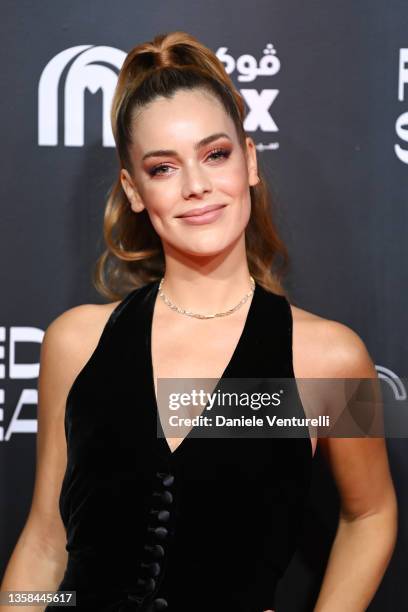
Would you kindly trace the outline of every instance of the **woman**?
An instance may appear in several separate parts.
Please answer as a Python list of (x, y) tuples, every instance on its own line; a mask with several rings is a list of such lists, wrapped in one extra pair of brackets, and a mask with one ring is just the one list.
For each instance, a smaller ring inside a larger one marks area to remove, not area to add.
[[(105, 217), (106, 250), (97, 265), (96, 285), (112, 302), (106, 305), (83, 305), (64, 312), (47, 328), (41, 353), (37, 475), (31, 511), (4, 578), (3, 589), (76, 590), (77, 609), (105, 611), (144, 610), (259, 612), (275, 610), (275, 589), (296, 548), (317, 440), (312, 438), (241, 439), (157, 436), (156, 419), (159, 415), (157, 379), (165, 378), (293, 378), (376, 377), (375, 368), (362, 341), (350, 328), (290, 305), (280, 282), (288, 256), (270, 218), (267, 188), (258, 167), (254, 142), (243, 132), (244, 103), (214, 53), (185, 32), (173, 32), (131, 49), (121, 69), (112, 107), (112, 123), (121, 170), (108, 202)], [(315, 612), (364, 611), (375, 593), (392, 554), (396, 532), (396, 502), (383, 439), (320, 439), (319, 443), (331, 466), (341, 497), (340, 520)]]

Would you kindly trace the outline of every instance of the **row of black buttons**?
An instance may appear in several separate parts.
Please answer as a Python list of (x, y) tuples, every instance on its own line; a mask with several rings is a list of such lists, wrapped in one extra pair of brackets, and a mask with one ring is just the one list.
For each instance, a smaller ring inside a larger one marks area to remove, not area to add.
[[(140, 605), (144, 602), (148, 595), (154, 591), (157, 585), (157, 580), (160, 575), (165, 556), (165, 549), (164, 544), (169, 535), (170, 509), (173, 499), (173, 494), (167, 489), (173, 485), (175, 479), (173, 474), (161, 472), (157, 472), (156, 475), (161, 485), (159, 490), (154, 490), (152, 496), (155, 507), (151, 508), (150, 513), (153, 522), (148, 524), (148, 533), (151, 539), (149, 543), (145, 544), (144, 549), (149, 556), (148, 559), (143, 559), (139, 567), (141, 575), (138, 579), (136, 585), (136, 590), (128, 594), (128, 600), (136, 602)], [(168, 603), (166, 599), (162, 598), (156, 598), (150, 604), (145, 612), (160, 612), (168, 609)]]

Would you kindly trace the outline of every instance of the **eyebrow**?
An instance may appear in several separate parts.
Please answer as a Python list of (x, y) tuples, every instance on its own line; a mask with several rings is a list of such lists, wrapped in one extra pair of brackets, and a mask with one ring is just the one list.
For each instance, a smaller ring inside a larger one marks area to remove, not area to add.
[[(226, 133), (222, 132), (218, 132), (210, 135), (202, 139), (194, 144), (194, 149), (197, 150), (201, 147), (206, 145), (222, 137), (224, 137), (231, 141), (231, 138)], [(150, 157), (156, 157), (176, 155), (178, 154), (175, 150), (165, 149), (159, 149), (161, 150), (150, 151), (143, 156), (142, 161)]]

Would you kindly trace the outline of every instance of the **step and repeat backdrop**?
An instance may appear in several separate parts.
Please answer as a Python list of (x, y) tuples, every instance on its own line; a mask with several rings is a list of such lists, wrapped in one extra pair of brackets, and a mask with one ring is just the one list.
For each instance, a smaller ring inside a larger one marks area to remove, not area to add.
[[(260, 0), (254, 5), (242, 0), (149, 2), (86, 0), (27, 2), (1, 1), (2, 93), (0, 98), (1, 218), (0, 228), (2, 291), (0, 306), (0, 578), (27, 516), (34, 482), (39, 351), (45, 329), (56, 316), (76, 304), (104, 302), (90, 282), (93, 263), (102, 249), (102, 219), (107, 193), (118, 171), (108, 113), (117, 75), (127, 52), (138, 43), (152, 39), (157, 33), (187, 30), (215, 51), (247, 103), (246, 130), (256, 143), (258, 159), (273, 193), (275, 219), (290, 252), (291, 266), (286, 284), (294, 305), (348, 325), (362, 337), (395, 402), (406, 402), (408, 303), (408, 10), (407, 0), (346, 2), (338, 0)], [(290, 612), (311, 611), (337, 524), (338, 501), (336, 490), (326, 465), (318, 450), (302, 542), (279, 588), (277, 608)], [(398, 542), (387, 572), (369, 610), (375, 612), (402, 610), (408, 606), (406, 571), (408, 560), (408, 440), (401, 437), (386, 440), (399, 503), (400, 517)]]

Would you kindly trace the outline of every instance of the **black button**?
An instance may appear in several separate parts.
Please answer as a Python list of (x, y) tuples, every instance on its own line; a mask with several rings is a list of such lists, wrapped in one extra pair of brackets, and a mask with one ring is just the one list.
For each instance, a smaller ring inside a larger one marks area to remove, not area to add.
[(157, 519), (162, 522), (168, 522), (168, 521), (170, 517), (170, 512), (166, 510), (157, 510), (153, 509), (149, 512), (152, 514), (157, 515)]
[(158, 544), (154, 544), (156, 545), (146, 545), (145, 544), (144, 549), (151, 553), (153, 557), (157, 558), (161, 558), (164, 557), (165, 552), (164, 548), (160, 545)]
[(157, 527), (155, 528), (149, 528), (149, 531), (153, 532), (155, 536), (159, 539), (163, 539), (167, 537), (168, 533), (168, 530), (164, 527)]
[(171, 474), (169, 474), (165, 476), (162, 481), (164, 486), (168, 487), (172, 485), (173, 484), (175, 479), (173, 475)]
[(162, 500), (167, 504), (171, 504), (173, 502), (173, 498), (172, 494), (168, 491), (164, 491), (161, 495)]
[(154, 605), (154, 611), (161, 612), (159, 611), (165, 610), (168, 606), (168, 601), (163, 598), (157, 598), (159, 599), (155, 599), (153, 603)]
[(174, 482), (175, 478), (173, 474), (169, 473), (159, 472), (157, 472), (157, 477), (161, 479), (165, 487), (166, 486), (171, 486)]
[(161, 501), (162, 501), (167, 504), (171, 504), (173, 501), (173, 497), (170, 491), (164, 491), (160, 493), (158, 492), (154, 492), (153, 495), (159, 497), (160, 497)]
[(159, 575), (161, 569), (160, 564), (156, 562), (151, 562), (153, 563), (142, 563), (141, 566), (146, 569), (151, 576), (156, 577)]

